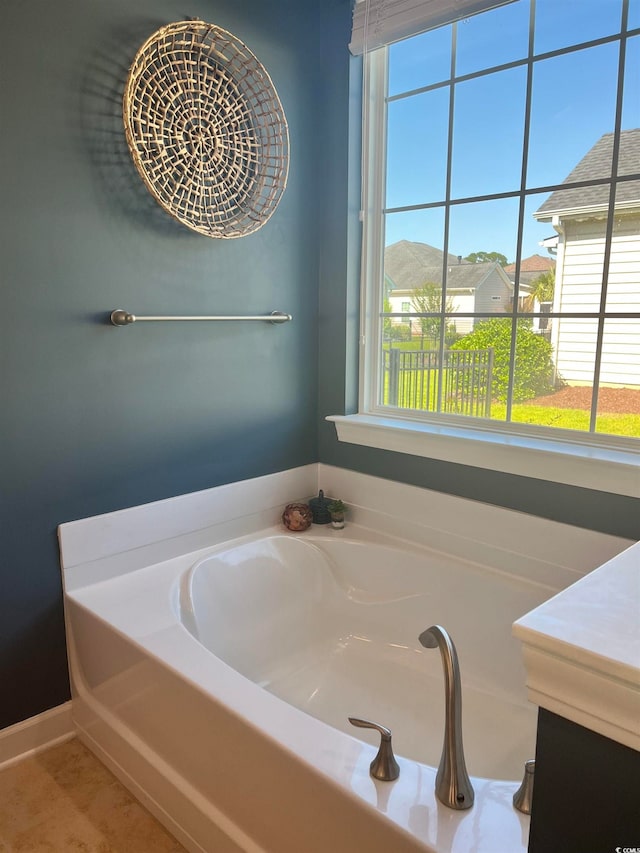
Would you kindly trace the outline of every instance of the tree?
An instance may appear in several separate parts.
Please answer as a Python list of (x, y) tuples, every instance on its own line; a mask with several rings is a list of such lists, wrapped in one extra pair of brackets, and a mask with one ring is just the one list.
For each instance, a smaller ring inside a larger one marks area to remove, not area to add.
[[(389, 316), (383, 318), (383, 342), (390, 341), (392, 337), (392, 320)], [(389, 297), (385, 296), (383, 303), (383, 313), (388, 314), (392, 312), (392, 308)]]
[[(411, 341), (411, 327), (410, 323), (399, 323), (388, 316), (383, 317), (383, 344), (389, 343), (392, 349), (394, 342)], [(391, 314), (393, 310), (389, 297), (385, 296), (383, 302), (383, 314)]]
[[(522, 402), (553, 391), (554, 368), (551, 343), (533, 331), (530, 320), (522, 319), (517, 321), (517, 333), (515, 352), (515, 366), (512, 396), (513, 402)], [(492, 318), (478, 323), (473, 331), (462, 338), (451, 347), (455, 350), (477, 350), (490, 348), (494, 350), (492, 381), (492, 392), (495, 399), (506, 402), (508, 393), (512, 327), (512, 321), (508, 318)]]
[(474, 252), (465, 257), (464, 260), (474, 263), (484, 263), (497, 261), (504, 268), (508, 263), (507, 257), (501, 253), (497, 252), (487, 252), (481, 251), (479, 252)]
[(524, 302), (524, 310), (530, 312), (535, 310), (535, 303), (553, 303), (555, 284), (555, 270), (551, 269), (542, 274), (532, 282), (530, 291)]
[[(434, 282), (426, 282), (422, 287), (413, 290), (411, 302), (413, 310), (417, 313), (425, 314), (430, 313), (437, 313), (441, 312), (442, 296), (442, 287)], [(419, 317), (421, 332), (421, 348), (424, 348), (424, 338), (427, 337), (433, 340), (439, 339), (441, 326), (441, 317)], [(445, 304), (445, 311), (452, 314), (456, 309), (451, 298), (447, 297)]]

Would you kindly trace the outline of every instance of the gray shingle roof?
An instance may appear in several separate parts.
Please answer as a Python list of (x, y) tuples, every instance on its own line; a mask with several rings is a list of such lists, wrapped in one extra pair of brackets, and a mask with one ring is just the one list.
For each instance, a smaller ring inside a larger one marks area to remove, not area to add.
[[(426, 267), (433, 267), (442, 266), (444, 255), (442, 250), (424, 243), (401, 240), (385, 248), (384, 258), (385, 264), (385, 272), (393, 281), (396, 287), (405, 287), (400, 282), (419, 279), (422, 275), (422, 270)], [(457, 264), (458, 260), (456, 256), (448, 254), (448, 263)], [(420, 285), (411, 285), (412, 288)]]
[[(609, 186), (605, 184), (600, 186), (555, 190), (534, 214), (537, 219), (548, 220), (555, 213), (603, 208), (609, 203)], [(614, 133), (609, 133), (602, 136), (571, 172), (563, 183), (568, 183), (611, 177), (611, 171)], [(620, 138), (618, 175), (640, 173), (640, 128), (621, 132)], [(640, 179), (619, 184), (616, 193), (616, 206), (625, 203), (640, 202)]]
[[(483, 282), (490, 272), (499, 266), (498, 262), (457, 264), (457, 262), (447, 268), (447, 290), (462, 288), (474, 289)], [(442, 266), (427, 268), (423, 270), (424, 278), (422, 282), (412, 287), (419, 287), (426, 282), (432, 282), (440, 285), (442, 281)]]
[[(394, 289), (403, 290), (411, 290), (421, 287), (428, 282), (442, 284), (442, 262), (445, 254), (440, 250), (427, 244), (402, 240), (386, 248), (384, 253), (385, 275), (392, 281)], [(448, 254), (447, 288), (476, 288), (498, 264), (494, 262), (474, 264), (463, 260), (459, 262), (457, 256)]]

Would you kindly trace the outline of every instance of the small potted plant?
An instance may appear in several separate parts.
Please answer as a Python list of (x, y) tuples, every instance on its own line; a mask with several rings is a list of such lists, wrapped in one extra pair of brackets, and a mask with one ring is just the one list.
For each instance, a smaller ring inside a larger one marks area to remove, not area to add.
[(331, 524), (334, 529), (340, 529), (344, 528), (344, 520), (347, 508), (343, 501), (338, 499), (334, 499), (328, 504), (327, 508), (331, 517)]

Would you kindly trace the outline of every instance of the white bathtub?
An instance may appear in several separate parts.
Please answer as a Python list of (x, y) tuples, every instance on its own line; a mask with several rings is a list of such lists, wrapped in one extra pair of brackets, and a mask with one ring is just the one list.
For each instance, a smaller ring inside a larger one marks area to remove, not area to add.
[(180, 597), (182, 622), (207, 649), (242, 675), (297, 708), (354, 737), (364, 737), (348, 723), (348, 715), (371, 719), (393, 729), (395, 751), (408, 758), (437, 767), (442, 747), (444, 724), (444, 689), (440, 653), (420, 647), (417, 635), (434, 623), (446, 627), (457, 645), (463, 684), (464, 746), (471, 774), (494, 779), (521, 779), (525, 760), (535, 756), (536, 709), (527, 702), (519, 645), (511, 636), (511, 622), (549, 597), (541, 588), (508, 579), (485, 568), (436, 554), (402, 549), (346, 537), (280, 534), (251, 541), (203, 558), (183, 577)]
[[(526, 702), (518, 644), (511, 637), (511, 622), (550, 596), (549, 587), (418, 546), (405, 545), (355, 525), (340, 532), (314, 527), (314, 532), (295, 536), (276, 528), (150, 565), (125, 553), (110, 565), (107, 579), (67, 588), (66, 605), (75, 720), (79, 735), (165, 823), (189, 850), (331, 853), (426, 851), (449, 853), (525, 853), (529, 820), (513, 809), (511, 801), (526, 759), (534, 756), (535, 712)], [(442, 744), (444, 692), (440, 653), (419, 647), (417, 634), (435, 622), (447, 628), (457, 645), (463, 681), (463, 725), (465, 752), (476, 795), (475, 807), (462, 813), (446, 809), (434, 796), (435, 772)], [(402, 773), (393, 783), (375, 782), (368, 773), (375, 739), (347, 724), (347, 715), (370, 718), (391, 728)]]

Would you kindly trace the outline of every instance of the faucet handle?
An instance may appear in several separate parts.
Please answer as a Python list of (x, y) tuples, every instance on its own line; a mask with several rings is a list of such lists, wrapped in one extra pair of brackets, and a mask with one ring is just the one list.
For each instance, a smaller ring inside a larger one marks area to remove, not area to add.
[(529, 815), (531, 814), (531, 810), (533, 795), (535, 764), (535, 759), (530, 759), (525, 762), (525, 770), (522, 783), (516, 792), (513, 796), (513, 803), (514, 807), (523, 813)]
[(349, 722), (353, 725), (357, 727), (373, 729), (379, 732), (381, 736), (380, 746), (376, 756), (370, 765), (370, 772), (373, 777), (382, 781), (392, 781), (399, 777), (400, 769), (394, 757), (391, 740), (392, 736), (390, 729), (371, 721), (353, 717), (349, 717)]

